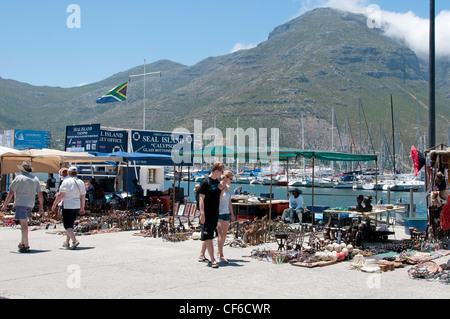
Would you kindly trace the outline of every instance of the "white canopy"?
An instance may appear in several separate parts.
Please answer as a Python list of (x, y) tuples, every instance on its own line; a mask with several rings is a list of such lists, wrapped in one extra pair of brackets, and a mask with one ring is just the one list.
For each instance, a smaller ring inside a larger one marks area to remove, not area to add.
[(0, 147), (1, 167), (1, 173), (4, 174), (19, 172), (17, 165), (21, 165), (23, 161), (30, 161), (35, 172), (58, 173), (63, 164), (68, 163), (96, 163), (109, 161), (116, 162), (123, 162), (123, 157), (111, 157), (93, 156), (86, 152), (68, 152), (50, 149), (42, 149), (38, 150), (34, 149), (26, 150), (17, 150), (5, 147)]

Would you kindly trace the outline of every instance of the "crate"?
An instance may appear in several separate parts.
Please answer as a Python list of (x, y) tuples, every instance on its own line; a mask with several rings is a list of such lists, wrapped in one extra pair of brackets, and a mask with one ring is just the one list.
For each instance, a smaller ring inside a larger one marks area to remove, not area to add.
[(277, 213), (277, 215), (282, 215), (283, 211), (288, 208), (289, 208), (289, 203), (281, 203), (277, 204), (272, 204), (272, 211)]
[(427, 228), (428, 219), (426, 218), (421, 218), (418, 217), (414, 218), (403, 218), (404, 222), (405, 233), (408, 235), (411, 235), (409, 229), (411, 227), (415, 228), (418, 232), (422, 233), (426, 232)]
[(237, 221), (253, 221), (255, 218), (255, 216), (249, 216), (241, 215), (237, 215)]

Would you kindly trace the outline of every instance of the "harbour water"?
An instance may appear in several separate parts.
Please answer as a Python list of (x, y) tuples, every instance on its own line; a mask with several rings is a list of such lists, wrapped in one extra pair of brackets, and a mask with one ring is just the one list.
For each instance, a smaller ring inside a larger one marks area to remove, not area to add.
[[(375, 190), (354, 189), (342, 188), (326, 188), (314, 187), (314, 205), (318, 205), (329, 206), (330, 208), (356, 206), (356, 197), (359, 195), (372, 196), (372, 204), (376, 204), (375, 195)], [(259, 197), (261, 193), (270, 194), (270, 185), (244, 184), (232, 183), (230, 186), (232, 194), (237, 187), (242, 187), (242, 192), (247, 192)], [(416, 217), (426, 217), (426, 203), (424, 191), (413, 192), (413, 202), (416, 206)], [(400, 200), (406, 203), (410, 203), (410, 191), (390, 191), (390, 204), (394, 204)], [(178, 180), (174, 186), (184, 188), (184, 195), (189, 197), (189, 201), (195, 201), (193, 189), (197, 182), (192, 182), (182, 181), (178, 184)], [(287, 187), (274, 185), (272, 187), (273, 199), (287, 199)], [(312, 205), (312, 187), (296, 187), (302, 190), (305, 206)], [(377, 194), (378, 202), (382, 199), (387, 203), (388, 191), (378, 190)], [(165, 180), (165, 189), (171, 188), (173, 184), (173, 180)], [(290, 185), (289, 189), (295, 188)]]

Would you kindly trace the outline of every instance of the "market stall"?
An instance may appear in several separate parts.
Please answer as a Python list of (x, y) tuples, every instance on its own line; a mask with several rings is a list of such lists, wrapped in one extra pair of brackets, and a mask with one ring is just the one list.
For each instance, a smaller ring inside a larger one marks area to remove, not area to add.
[[(315, 150), (305, 150), (289, 148), (277, 148), (272, 150), (268, 147), (263, 148), (253, 147), (229, 146), (210, 146), (204, 148), (196, 149), (183, 153), (182, 151), (177, 154), (174, 154), (174, 158), (187, 158), (194, 157), (199, 159), (203, 162), (210, 162), (216, 159), (220, 161), (225, 162), (229, 159), (235, 160), (242, 159), (246, 162), (250, 160), (270, 163), (272, 172), (272, 166), (274, 162), (287, 162), (291, 160), (302, 158), (312, 159), (312, 176), (313, 180), (312, 195), (312, 225), (315, 221), (314, 210), (314, 172), (315, 160), (334, 161), (347, 161), (352, 162), (371, 161), (375, 161), (377, 166), (377, 155), (353, 154), (338, 152)], [(269, 218), (271, 218), (272, 212), (272, 196), (273, 174), (271, 174), (270, 186), (269, 209)]]
[(35, 172), (53, 173), (57, 173), (64, 164), (69, 163), (97, 163), (109, 161), (122, 162), (122, 157), (118, 156), (112, 157), (94, 156), (85, 152), (68, 152), (50, 149), (38, 149), (20, 150), (2, 148), (3, 153), (0, 153), (1, 161), (1, 174), (7, 174), (20, 172), (17, 165), (21, 165), (23, 161), (27, 161), (31, 162)]
[(411, 153), (415, 167), (416, 174), (425, 165), (425, 188), (427, 203), (428, 218), (426, 234), (429, 241), (438, 241), (444, 243), (450, 243), (450, 218), (449, 181), (450, 159), (450, 148), (441, 144), (431, 150), (427, 151), (423, 155), (419, 152), (412, 149)]

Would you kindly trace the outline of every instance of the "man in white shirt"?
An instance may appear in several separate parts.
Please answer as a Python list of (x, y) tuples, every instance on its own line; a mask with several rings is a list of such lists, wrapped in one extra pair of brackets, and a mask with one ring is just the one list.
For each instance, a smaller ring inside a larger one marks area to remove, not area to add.
[[(77, 167), (73, 166), (68, 169), (68, 178), (64, 179), (61, 185), (52, 207), (52, 210), (56, 212), (58, 203), (63, 199), (63, 222), (67, 237), (65, 242), (63, 243), (63, 247), (72, 249), (76, 249), (79, 243), (75, 236), (73, 229), (74, 222), (78, 214), (83, 215), (84, 213), (86, 191), (85, 186), (83, 181), (77, 178)], [(72, 241), (72, 246), (69, 246), (71, 239)]]
[(285, 209), (283, 212), (282, 217), (282, 221), (293, 223), (295, 222), (295, 215), (297, 216), (299, 223), (302, 223), (302, 218), (304, 210), (304, 201), (302, 195), (301, 197), (302, 191), (297, 188), (292, 189), (288, 192), (290, 193), (289, 200), (289, 208)]

